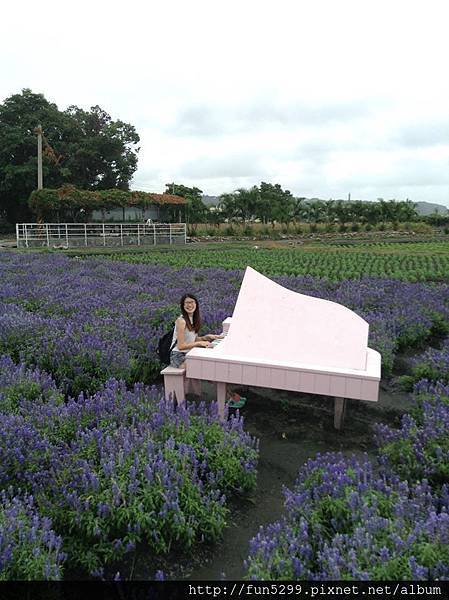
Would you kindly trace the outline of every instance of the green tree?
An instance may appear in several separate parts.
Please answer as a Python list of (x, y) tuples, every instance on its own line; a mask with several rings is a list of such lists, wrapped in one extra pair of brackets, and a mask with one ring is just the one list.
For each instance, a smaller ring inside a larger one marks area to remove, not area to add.
[(186, 211), (186, 221), (195, 231), (197, 223), (205, 223), (208, 219), (208, 209), (202, 200), (203, 191), (196, 187), (191, 188), (180, 184), (173, 183), (167, 183), (165, 193), (180, 196), (187, 200)]
[(231, 220), (236, 219), (245, 223), (255, 217), (260, 199), (260, 193), (257, 186), (253, 186), (251, 189), (239, 188), (235, 192), (222, 194), (220, 197), (219, 206), (223, 216)]
[(315, 224), (319, 222), (323, 222), (326, 217), (326, 210), (327, 212), (326, 203), (322, 200), (315, 200), (310, 202), (308, 208), (308, 221)]
[(62, 112), (54, 103), (50, 103), (42, 94), (37, 94), (26, 88), (21, 93), (10, 96), (0, 106), (0, 211), (9, 222), (31, 219), (31, 214), (28, 208), (28, 198), (37, 185), (37, 141), (35, 129), (40, 123), (44, 133), (43, 171), (44, 187), (57, 188), (67, 184), (90, 190), (114, 188), (129, 189), (129, 182), (136, 169), (139, 137), (133, 126), (119, 121), (113, 121), (107, 113), (97, 106), (85, 111), (73, 106)]
[(364, 202), (364, 219), (368, 224), (373, 225), (377, 224), (381, 219), (381, 208), (379, 202)]
[(397, 202), (396, 200), (392, 199), (387, 202), (382, 199), (378, 199), (379, 201), (381, 217), (383, 221), (394, 222), (402, 222), (414, 220), (420, 218), (416, 210), (416, 205), (411, 201), (407, 199), (405, 202)]
[(117, 189), (128, 190), (130, 181), (137, 167), (137, 153), (140, 148), (135, 148), (140, 139), (134, 127), (119, 120), (113, 121), (107, 112), (96, 106), (92, 107), (89, 112), (83, 110), (75, 106), (70, 106), (65, 113), (69, 117), (72, 123), (72, 135), (67, 144), (67, 159), (62, 163), (70, 182), (83, 189)]
[(328, 199), (330, 200), (324, 201), (323, 217), (325, 222), (330, 224), (334, 222), (335, 217), (335, 211), (336, 201), (332, 199)]
[(340, 225), (345, 225), (350, 219), (350, 208), (348, 205), (349, 203), (342, 200), (337, 200), (334, 209), (335, 218), (337, 219)]
[(361, 223), (363, 224), (367, 222), (367, 205), (368, 203), (361, 200), (356, 200), (351, 203), (351, 210), (352, 220), (353, 224), (357, 223)]
[(305, 197), (299, 197), (294, 199), (292, 214), (293, 219), (296, 221), (307, 221), (308, 209), (308, 204)]
[(249, 189), (240, 188), (235, 192), (236, 198), (236, 203), (238, 210), (238, 215), (244, 223), (249, 220), (252, 220), (255, 216), (256, 208), (260, 198), (260, 194), (259, 190), (257, 186), (254, 186)]
[(231, 221), (236, 219), (238, 214), (239, 210), (237, 203), (238, 202), (236, 194), (233, 192), (228, 193), (220, 194), (219, 199), (218, 207), (222, 218)]
[(264, 212), (265, 222), (267, 220), (271, 222), (273, 229), (276, 221), (283, 223), (287, 226), (290, 221), (292, 220), (296, 201), (289, 190), (283, 190), (279, 184), (273, 184), (261, 182), (259, 189), (259, 206)]
[(408, 198), (405, 202), (400, 202), (399, 221), (405, 222), (409, 221), (418, 220), (419, 216), (416, 210), (416, 204), (411, 201)]
[(385, 222), (392, 222), (398, 220), (398, 203), (393, 199), (386, 201), (383, 198), (379, 199), (381, 220)]

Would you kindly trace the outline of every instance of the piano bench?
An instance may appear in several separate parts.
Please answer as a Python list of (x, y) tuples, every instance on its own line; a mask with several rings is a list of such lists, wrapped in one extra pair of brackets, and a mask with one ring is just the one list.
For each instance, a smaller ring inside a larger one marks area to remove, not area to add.
[(191, 391), (197, 395), (201, 395), (201, 381), (189, 379), (185, 377), (186, 372), (185, 368), (177, 368), (168, 366), (160, 372), (164, 379), (165, 398), (167, 402), (176, 399), (178, 405), (185, 405), (185, 393)]

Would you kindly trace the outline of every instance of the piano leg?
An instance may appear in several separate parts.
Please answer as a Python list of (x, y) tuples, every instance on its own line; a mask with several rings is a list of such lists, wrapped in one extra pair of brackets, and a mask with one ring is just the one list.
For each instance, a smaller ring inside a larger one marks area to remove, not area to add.
[(218, 413), (221, 421), (224, 422), (225, 418), (225, 403), (226, 399), (227, 387), (226, 383), (222, 382), (217, 382), (217, 391)]
[(345, 414), (346, 402), (346, 398), (335, 397), (334, 404), (334, 425), (335, 429), (340, 430), (343, 424)]

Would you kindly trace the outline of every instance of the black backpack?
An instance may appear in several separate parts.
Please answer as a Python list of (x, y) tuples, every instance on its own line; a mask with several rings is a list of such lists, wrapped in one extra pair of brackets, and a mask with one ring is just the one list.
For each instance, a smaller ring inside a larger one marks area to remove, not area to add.
[(159, 339), (158, 346), (158, 350), (157, 350), (160, 362), (165, 365), (169, 365), (170, 361), (170, 355), (172, 350), (176, 344), (176, 338), (172, 345), (174, 323), (171, 330), (166, 333)]

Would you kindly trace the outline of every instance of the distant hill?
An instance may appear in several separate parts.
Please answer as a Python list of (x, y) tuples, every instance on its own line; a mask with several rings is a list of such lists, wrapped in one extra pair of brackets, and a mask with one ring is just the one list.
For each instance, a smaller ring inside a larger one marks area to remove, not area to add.
[(445, 215), (449, 213), (449, 209), (443, 205), (426, 202), (416, 202), (416, 210), (420, 216), (424, 216), (435, 213), (437, 213), (441, 215)]
[(202, 198), (203, 203), (207, 206), (217, 205), (219, 201), (219, 197), (215, 196), (203, 195)]

